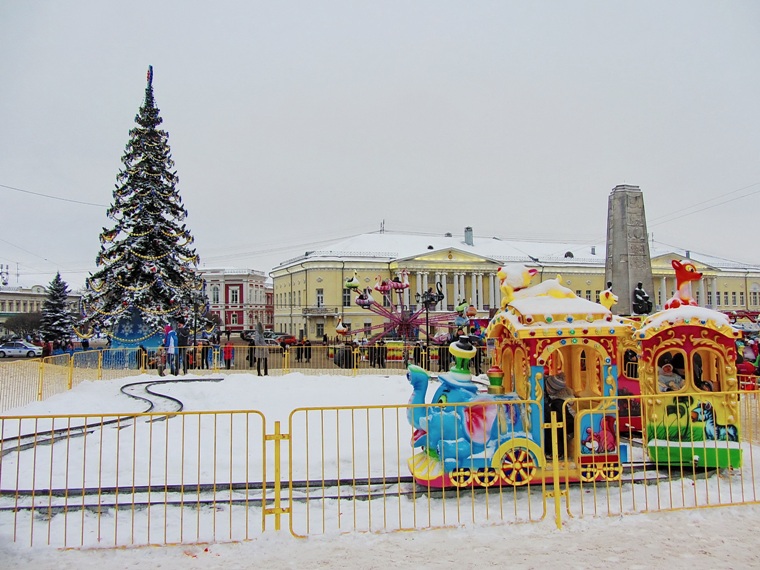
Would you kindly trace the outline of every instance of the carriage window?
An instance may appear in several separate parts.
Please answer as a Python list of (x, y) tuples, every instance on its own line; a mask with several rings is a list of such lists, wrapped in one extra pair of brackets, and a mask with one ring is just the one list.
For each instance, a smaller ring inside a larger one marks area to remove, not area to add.
[(661, 354), (657, 360), (657, 381), (658, 391), (663, 392), (667, 392), (678, 391), (684, 388), (686, 373), (684, 353), (674, 351)]
[(515, 351), (514, 358), (515, 390), (522, 399), (530, 399), (530, 388), (529, 377), (530, 371), (528, 361), (523, 350), (520, 348)]
[(624, 373), (625, 377), (632, 379), (638, 378), (638, 356), (636, 352), (629, 349), (625, 351), (623, 358), (624, 369)]
[(699, 349), (693, 354), (692, 361), (692, 366), (694, 382), (695, 387), (699, 390), (708, 391), (720, 391), (723, 384), (724, 360), (718, 353), (708, 349)]

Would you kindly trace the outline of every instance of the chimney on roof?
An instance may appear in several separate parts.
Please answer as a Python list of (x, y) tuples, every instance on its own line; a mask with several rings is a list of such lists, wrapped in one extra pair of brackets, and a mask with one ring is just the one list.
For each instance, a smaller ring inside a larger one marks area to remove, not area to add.
[(596, 255), (596, 250), (595, 246), (591, 246), (591, 255)]
[(686, 259), (690, 259), (690, 250), (685, 250), (685, 255)]
[(466, 226), (464, 232), (464, 240), (466, 245), (472, 246), (474, 245), (473, 238), (473, 231), (472, 227), (468, 226)]

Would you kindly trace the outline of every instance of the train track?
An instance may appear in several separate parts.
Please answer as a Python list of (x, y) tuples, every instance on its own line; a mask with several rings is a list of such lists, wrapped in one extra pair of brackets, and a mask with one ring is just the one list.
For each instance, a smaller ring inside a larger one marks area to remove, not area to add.
[[(80, 437), (105, 427), (117, 425), (121, 428), (129, 425), (137, 419), (140, 414), (153, 413), (166, 413), (166, 416), (154, 416), (149, 421), (163, 421), (175, 413), (182, 411), (184, 406), (180, 400), (157, 392), (155, 387), (170, 384), (182, 384), (190, 382), (221, 382), (223, 378), (198, 378), (192, 379), (157, 380), (129, 383), (121, 387), (120, 391), (125, 395), (131, 398), (146, 403), (146, 408), (140, 412), (85, 424), (8, 437), (0, 439), (0, 458), (12, 452), (18, 452), (44, 445), (50, 445), (63, 440)], [(92, 417), (90, 414), (83, 417)]]
[[(135, 486), (74, 488), (0, 491), (0, 512), (13, 512), (30, 511), (53, 514), (72, 511), (136, 510), (169, 506), (188, 508), (214, 507), (223, 505), (236, 506), (257, 506), (273, 504), (274, 498), (273, 485), (269, 482), (265, 487), (260, 481), (251, 483)], [(431, 489), (415, 484), (411, 475), (393, 478), (343, 479), (283, 482), (281, 487), (285, 502), (305, 503), (311, 501), (366, 501), (401, 497), (412, 499), (427, 497), (436, 499), (454, 496), (498, 494), (514, 488), (507, 485), (497, 485), (487, 488), (463, 488)], [(656, 484), (672, 480), (674, 474), (684, 476), (708, 476), (716, 470), (688, 471), (664, 468), (649, 461), (624, 465), (624, 473), (618, 481), (574, 482), (568, 484), (574, 487), (580, 486), (601, 488), (629, 484)], [(516, 488), (520, 491), (530, 488), (526, 486)], [(537, 484), (529, 487), (536, 493)]]

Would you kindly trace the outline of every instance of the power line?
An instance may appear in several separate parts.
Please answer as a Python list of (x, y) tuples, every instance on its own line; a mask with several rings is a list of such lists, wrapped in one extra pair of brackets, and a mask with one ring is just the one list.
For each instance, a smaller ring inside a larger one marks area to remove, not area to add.
[(751, 184), (710, 199), (690, 205), (685, 209), (686, 211), (673, 212), (654, 218), (651, 226), (655, 226), (675, 220), (738, 200), (760, 193), (760, 189), (754, 191), (740, 196), (721, 201), (717, 203), (694, 210), (699, 206), (710, 203), (735, 193), (746, 190), (755, 186), (760, 185), (760, 181)]
[(92, 203), (54, 196), (31, 191), (18, 188), (2, 184), (0, 184), (0, 187), (19, 192), (23, 193), (42, 197), (66, 202), (98, 207), (107, 208), (108, 206), (101, 204)]

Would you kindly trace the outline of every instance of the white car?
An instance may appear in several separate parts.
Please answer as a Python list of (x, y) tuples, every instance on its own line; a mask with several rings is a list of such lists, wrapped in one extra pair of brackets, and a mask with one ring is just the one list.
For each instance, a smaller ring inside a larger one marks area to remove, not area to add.
[(14, 341), (12, 342), (8, 342), (0, 345), (0, 358), (11, 357), (42, 357), (42, 348), (23, 341)]

